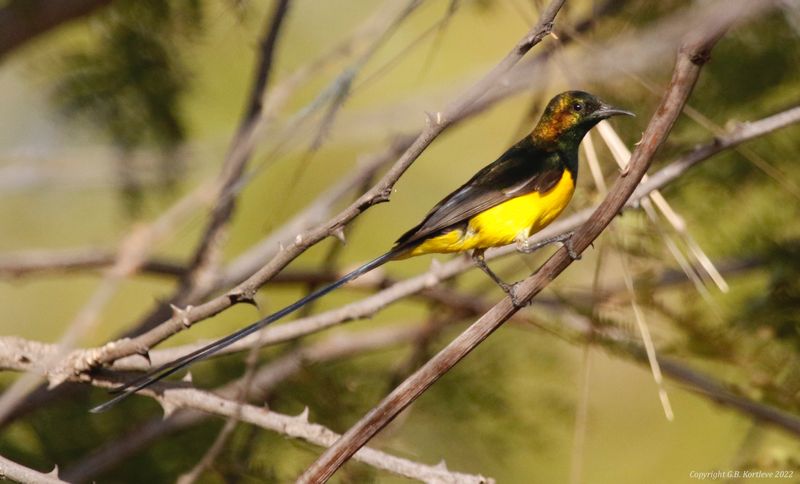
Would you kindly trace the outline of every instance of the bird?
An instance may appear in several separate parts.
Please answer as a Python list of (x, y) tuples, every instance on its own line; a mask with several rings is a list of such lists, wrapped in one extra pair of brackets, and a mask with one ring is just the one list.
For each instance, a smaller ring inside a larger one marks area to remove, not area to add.
[(573, 260), (581, 257), (572, 249), (568, 233), (531, 245), (528, 241), (531, 235), (541, 230), (559, 216), (570, 201), (575, 190), (579, 167), (578, 148), (585, 135), (600, 121), (616, 115), (635, 116), (632, 112), (609, 105), (594, 95), (581, 91), (565, 91), (552, 98), (532, 131), (434, 206), (420, 223), (403, 234), (387, 252), (364, 264), (328, 285), (314, 291), (286, 307), (199, 349), (153, 370), (141, 377), (111, 390), (116, 396), (91, 410), (95, 413), (104, 411), (129, 396), (265, 327), (352, 280), (388, 262), (431, 253), (454, 253), (471, 251), (475, 264), (506, 292), (516, 307), (522, 304), (516, 293), (516, 284), (506, 284), (489, 268), (484, 259), (484, 251), (489, 248), (514, 244), (520, 252), (529, 253), (549, 243), (563, 242)]

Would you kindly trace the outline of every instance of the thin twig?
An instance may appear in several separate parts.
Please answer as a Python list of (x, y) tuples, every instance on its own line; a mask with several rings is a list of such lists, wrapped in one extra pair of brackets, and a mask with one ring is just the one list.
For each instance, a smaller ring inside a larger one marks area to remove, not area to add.
[[(39, 249), (8, 253), (0, 255), (0, 277), (16, 278), (35, 275), (101, 269), (111, 265), (118, 256), (114, 251), (100, 248), (87, 247), (83, 248), (52, 250)], [(144, 263), (140, 270), (151, 274), (169, 276), (180, 276), (184, 271), (184, 266), (173, 261), (153, 258)]]
[[(375, 351), (380, 351), (390, 347), (414, 341), (428, 330), (422, 326), (413, 326), (403, 323), (368, 331), (343, 334), (335, 333), (320, 342), (298, 348), (275, 359), (257, 370), (252, 379), (252, 385), (248, 386), (246, 400), (256, 404), (262, 404), (279, 384), (294, 376), (305, 368)], [(85, 482), (117, 465), (152, 442), (176, 431), (205, 422), (211, 416), (188, 408), (176, 412), (167, 419), (158, 418), (137, 428), (137, 432), (124, 434), (119, 440), (105, 444), (94, 453), (63, 471), (64, 478), (71, 482)], [(213, 393), (226, 398), (235, 398), (242, 388), (241, 379), (215, 389)]]
[[(672, 379), (685, 384), (699, 395), (726, 407), (731, 408), (753, 419), (772, 424), (796, 436), (800, 436), (800, 419), (795, 415), (771, 406), (760, 403), (729, 391), (730, 386), (710, 376), (693, 369), (674, 359), (658, 356), (659, 365), (663, 373)], [(646, 349), (640, 345), (606, 331), (598, 332), (597, 328), (590, 319), (585, 316), (572, 313), (570, 320), (570, 324), (581, 333), (590, 337), (590, 342), (602, 345), (608, 349), (621, 350), (623, 354), (633, 358), (642, 363), (646, 363), (648, 358)]]
[[(175, 408), (191, 408), (222, 416), (229, 416), (239, 413), (242, 421), (323, 447), (329, 446), (340, 436), (320, 424), (309, 423), (307, 410), (297, 416), (289, 416), (252, 405), (239, 405), (235, 402), (219, 397), (211, 393), (192, 389), (175, 389), (168, 390), (158, 397), (162, 404)], [(379, 469), (410, 478), (427, 482), (458, 483), (488, 483), (494, 481), (485, 477), (459, 473), (451, 471), (442, 465), (430, 466), (393, 456), (371, 448), (363, 448), (353, 457), (357, 460)]]
[[(63, 366), (65, 357), (69, 357), (69, 352), (82, 337), (90, 332), (99, 323), (99, 314), (126, 278), (137, 271), (147, 260), (155, 244), (169, 233), (197, 203), (202, 202), (208, 195), (204, 185), (173, 205), (153, 222), (145, 226), (135, 228), (124, 239), (117, 254), (113, 265), (105, 270), (102, 279), (88, 300), (65, 330), (59, 341), (59, 351), (53, 354), (50, 360), (43, 363), (48, 366)], [(0, 421), (4, 420), (15, 408), (39, 383), (37, 375), (23, 375), (10, 386), (0, 397)], [(49, 385), (54, 387), (62, 383), (64, 374), (60, 372), (50, 372)]]
[(9, 479), (21, 483), (40, 484), (66, 484), (66, 481), (61, 480), (58, 476), (58, 471), (57, 466), (51, 473), (43, 473), (29, 468), (8, 459), (0, 455), (0, 479), (4, 480)]
[[(241, 420), (290, 437), (305, 440), (315, 445), (328, 446), (339, 436), (321, 425), (308, 423), (307, 412), (295, 417), (283, 415), (254, 405), (241, 404), (231, 399), (238, 392), (241, 382), (235, 382), (224, 387), (219, 394), (192, 389), (174, 388), (164, 385), (155, 389), (159, 394), (148, 391), (149, 396), (154, 394), (167, 413), (168, 422), (175, 420), (173, 424), (179, 427), (196, 423), (200, 417), (181, 416), (186, 412), (200, 412), (227, 417), (238, 416)], [(351, 335), (345, 338), (338, 336), (287, 356), (260, 370), (253, 376), (254, 390), (250, 397), (257, 401), (264, 399), (264, 393), (307, 364), (327, 361), (412, 340), (428, 329), (421, 326), (414, 327), (402, 326), (383, 328), (360, 335)], [(425, 482), (468, 483), (494, 482), (488, 478), (449, 471), (443, 464), (431, 466), (396, 457), (371, 449), (365, 449), (355, 458), (376, 468)], [(91, 477), (79, 468), (66, 472), (70, 481), (82, 481)], [(91, 383), (109, 386), (109, 381), (95, 380)], [(148, 428), (148, 433), (158, 435), (154, 428)], [(92, 466), (99, 465), (94, 457)], [(91, 469), (93, 475), (97, 470)]]

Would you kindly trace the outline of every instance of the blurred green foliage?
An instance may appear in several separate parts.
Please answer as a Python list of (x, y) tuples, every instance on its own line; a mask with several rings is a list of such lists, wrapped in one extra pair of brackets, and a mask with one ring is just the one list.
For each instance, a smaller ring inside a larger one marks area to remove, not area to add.
[[(96, 20), (97, 27), (91, 36), (91, 47), (74, 49), (65, 53), (60, 67), (61, 75), (53, 90), (52, 98), (68, 118), (84, 118), (106, 135), (123, 154), (121, 163), (130, 163), (128, 156), (134, 149), (153, 146), (162, 152), (162, 179), (166, 187), (172, 187), (181, 175), (180, 157), (175, 154), (176, 148), (187, 139), (187, 122), (182, 111), (182, 103), (192, 86), (192, 75), (181, 54), (186, 45), (201, 36), (204, 30), (201, 0), (183, 0), (176, 2), (164, 2), (156, 0), (122, 0), (115, 3)], [(125, 195), (131, 209), (138, 209), (143, 193), (134, 173), (124, 178)]]

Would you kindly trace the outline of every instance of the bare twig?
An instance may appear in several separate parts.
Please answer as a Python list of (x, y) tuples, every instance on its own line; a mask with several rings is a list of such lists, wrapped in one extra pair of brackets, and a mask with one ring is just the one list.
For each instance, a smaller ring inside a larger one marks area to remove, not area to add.
[[(322, 341), (308, 346), (300, 347), (272, 361), (258, 370), (252, 380), (252, 384), (247, 389), (247, 400), (258, 405), (262, 404), (279, 384), (290, 378), (303, 369), (312, 366), (384, 349), (413, 341), (425, 334), (428, 329), (421, 325), (412, 326), (401, 324), (358, 333), (334, 334)], [(94, 453), (62, 472), (63, 477), (71, 482), (84, 482), (114, 467), (152, 442), (167, 435), (208, 420), (212, 416), (192, 409), (183, 409), (177, 411), (166, 419), (158, 418), (139, 427), (137, 432), (125, 434), (119, 440), (107, 443)], [(215, 394), (227, 398), (234, 398), (241, 388), (241, 379), (214, 390)]]
[[(777, 408), (754, 401), (730, 391), (728, 385), (689, 367), (682, 363), (673, 359), (659, 356), (658, 361), (662, 372), (672, 379), (685, 384), (699, 395), (709, 399), (723, 406), (734, 409), (756, 420), (772, 424), (795, 435), (800, 436), (800, 418)], [(583, 315), (571, 314), (570, 324), (587, 338), (590, 343), (601, 345), (608, 349), (619, 350), (625, 355), (632, 357), (644, 364), (648, 359), (646, 348), (607, 331), (598, 332), (598, 329), (589, 318)]]
[[(339, 435), (320, 425), (308, 422), (307, 410), (297, 416), (289, 416), (252, 405), (239, 405), (235, 402), (219, 397), (211, 393), (192, 389), (175, 389), (166, 391), (158, 397), (162, 404), (175, 408), (187, 407), (222, 416), (229, 416), (239, 413), (242, 421), (323, 447), (329, 446), (338, 439)], [(364, 448), (354, 455), (355, 459), (379, 469), (410, 478), (427, 482), (458, 483), (486, 483), (494, 481), (485, 477), (459, 473), (451, 471), (442, 465), (430, 466), (399, 458), (371, 448)]]
[[(398, 387), (320, 456), (299, 478), (298, 483), (326, 482), (339, 467), (414, 400), (518, 310), (507, 297), (461, 334), (418, 371)], [(572, 249), (580, 254), (597, 238), (624, 206), (645, 173), (656, 151), (666, 138), (693, 88), (703, 64), (707, 61), (711, 48), (727, 26), (725, 22), (686, 42), (679, 53), (671, 83), (632, 158), (628, 172), (619, 177), (604, 200), (586, 223), (577, 230), (572, 238)], [(556, 252), (534, 275), (520, 283), (518, 297), (527, 302), (573, 262), (565, 247)], [(735, 17), (727, 21), (732, 23)]]
[[(55, 250), (30, 250), (0, 255), (0, 277), (19, 277), (44, 274), (89, 270), (104, 268), (112, 264), (117, 257), (115, 252), (107, 249), (87, 247), (82, 248)], [(180, 276), (184, 271), (184, 266), (172, 261), (160, 259), (151, 259), (142, 266), (141, 271), (159, 275), (172, 276)]]
[(61, 480), (58, 476), (58, 470), (56, 467), (51, 473), (42, 473), (19, 464), (0, 455), (0, 479), (4, 480), (9, 479), (19, 483), (32, 484), (54, 484), (59, 483), (64, 484), (66, 481)]
[[(164, 385), (155, 389), (159, 394), (148, 391), (148, 395), (155, 395), (168, 414), (168, 422), (179, 427), (196, 423), (204, 414), (187, 414), (183, 412), (197, 412), (228, 417), (237, 416), (243, 421), (294, 438), (305, 440), (315, 445), (328, 446), (339, 436), (322, 426), (309, 423), (306, 412), (296, 417), (287, 416), (257, 406), (237, 403), (229, 398), (237, 393), (240, 383), (233, 383), (222, 389), (219, 395), (194, 389), (174, 388)], [(255, 391), (248, 397), (259, 401), (269, 389), (307, 364), (339, 358), (412, 340), (428, 329), (421, 326), (413, 327), (404, 326), (384, 328), (359, 335), (332, 338), (324, 342), (288, 355), (256, 373), (253, 379)], [(410, 478), (428, 482), (477, 483), (494, 481), (483, 477), (449, 471), (444, 465), (429, 466), (393, 456), (371, 449), (363, 449), (356, 459), (377, 468)], [(66, 473), (71, 481), (83, 481), (89, 476), (74, 469)], [(94, 384), (109, 386), (109, 381), (93, 380)], [(147, 434), (159, 435), (155, 428), (148, 427)], [(95, 457), (93, 466), (99, 465)]]
[[(155, 244), (175, 227), (188, 211), (194, 208), (195, 204), (203, 201), (208, 194), (202, 186), (176, 203), (167, 210), (155, 221), (145, 226), (137, 227), (124, 238), (113, 265), (105, 270), (103, 279), (70, 324), (60, 339), (58, 352), (53, 354), (45, 364), (49, 366), (63, 366), (64, 358), (77, 342), (97, 324), (100, 312), (115, 293), (120, 284), (131, 274), (136, 272), (145, 262)], [(34, 375), (23, 375), (8, 388), (0, 397), (0, 421), (4, 420), (14, 409), (38, 384), (38, 377)], [(53, 388), (64, 381), (62, 372), (49, 372), (50, 377), (49, 384)]]

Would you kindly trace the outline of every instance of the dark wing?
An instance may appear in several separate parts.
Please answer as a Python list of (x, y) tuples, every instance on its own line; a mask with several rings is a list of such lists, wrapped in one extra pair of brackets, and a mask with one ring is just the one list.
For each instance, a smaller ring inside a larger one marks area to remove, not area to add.
[(443, 199), (431, 210), (420, 224), (407, 232), (397, 240), (396, 246), (410, 244), (421, 241), (438, 232), (464, 222), (476, 215), (507, 200), (536, 191), (544, 192), (553, 188), (561, 178), (565, 167), (559, 152), (545, 152), (534, 147), (527, 137), (512, 147), (497, 160), (480, 171), (466, 183)]

